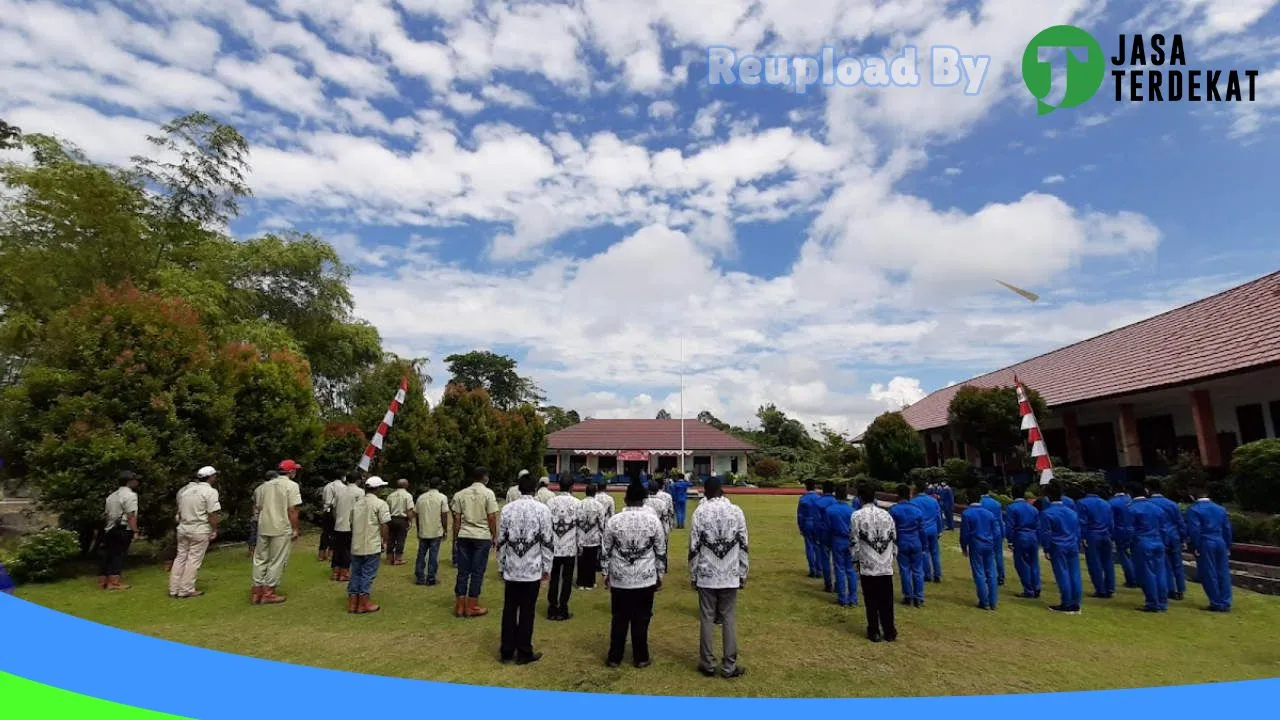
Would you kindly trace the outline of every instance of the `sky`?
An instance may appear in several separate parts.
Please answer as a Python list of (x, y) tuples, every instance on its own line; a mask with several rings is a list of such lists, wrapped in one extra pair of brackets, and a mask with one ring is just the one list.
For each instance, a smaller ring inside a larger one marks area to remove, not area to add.
[[(326, 237), (352, 266), (356, 313), (377, 326), (389, 350), (430, 360), (436, 398), (447, 379), (443, 358), (452, 352), (487, 349), (512, 355), (555, 404), (594, 417), (652, 417), (662, 408), (678, 417), (682, 373), (685, 416), (704, 410), (744, 425), (768, 402), (809, 423), (856, 433), (882, 411), (898, 409), (934, 390), (1203, 297), (1280, 268), (1273, 169), (1280, 160), (1280, 0), (1187, 0), (1103, 3), (1092, 0), (610, 0), (475, 2), (468, 0), (145, 0), (95, 3), (0, 0), (0, 115), (26, 131), (58, 134), (103, 162), (126, 163), (160, 123), (200, 110), (236, 126), (251, 142), (253, 199), (231, 229), (240, 237), (294, 228)], [(1066, 23), (1085, 28), (1112, 55), (1119, 33), (1181, 33), (1190, 68), (1259, 70), (1254, 103), (1116, 103), (1108, 80), (1088, 103), (1041, 116), (1020, 75), (1023, 50), (1040, 29)], [(710, 83), (708, 47), (761, 56), (817, 55), (828, 45), (845, 57), (897, 56), (906, 45), (918, 48), (924, 81), (915, 87), (817, 86), (808, 90)], [(991, 61), (979, 92), (931, 84), (928, 48), (945, 45)], [(1042, 299), (1032, 304), (995, 284), (995, 278), (1035, 291)]]

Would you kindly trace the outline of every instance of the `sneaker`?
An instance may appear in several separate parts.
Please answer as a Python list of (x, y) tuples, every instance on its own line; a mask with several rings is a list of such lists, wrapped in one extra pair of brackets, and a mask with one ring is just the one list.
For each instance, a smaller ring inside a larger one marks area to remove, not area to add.
[(608, 660), (605, 666), (611, 669), (615, 669), (619, 668), (621, 663), (616, 661)]
[(645, 669), (651, 666), (652, 662), (648, 660), (637, 662), (633, 665), (638, 669)]
[(741, 666), (737, 666), (731, 671), (723, 674), (724, 679), (732, 679), (741, 677), (746, 674), (745, 668)]
[(521, 665), (526, 665), (535, 663), (542, 659), (543, 654), (539, 652), (536, 652), (531, 655), (526, 657), (516, 659), (514, 664)]
[(699, 666), (698, 670), (704, 677), (713, 678), (717, 676), (717, 671), (703, 667)]
[(1055, 605), (1048, 608), (1051, 612), (1059, 613), (1063, 613), (1068, 612), (1067, 607), (1060, 605)]

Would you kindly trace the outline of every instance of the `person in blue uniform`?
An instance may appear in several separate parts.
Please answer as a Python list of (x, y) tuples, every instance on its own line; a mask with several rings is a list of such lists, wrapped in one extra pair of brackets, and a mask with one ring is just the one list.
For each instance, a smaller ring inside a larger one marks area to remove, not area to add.
[(925, 545), (924, 549), (926, 581), (941, 582), (941, 556), (939, 542), (941, 515), (940, 505), (937, 500), (923, 491), (923, 487), (917, 485), (917, 491), (910, 500), (921, 510), (923, 517), (923, 527), (925, 535)]
[(816, 517), (816, 528), (819, 546), (819, 559), (824, 585), (824, 591), (829, 592), (834, 592), (833, 578), (832, 573), (831, 546), (827, 541), (826, 512), (836, 501), (834, 496), (835, 486), (834, 481), (824, 481), (822, 485), (822, 492), (816, 500), (816, 506), (818, 510)]
[(1023, 589), (1020, 598), (1039, 598), (1041, 591), (1041, 577), (1039, 559), (1040, 545), (1038, 535), (1040, 511), (1024, 498), (1018, 498), (1006, 508), (1006, 537), (1013, 555), (1015, 569)]
[(946, 481), (943, 481), (938, 488), (938, 499), (941, 506), (942, 518), (946, 531), (954, 531), (954, 520), (955, 492)]
[(962, 514), (960, 533), (960, 544), (962, 552), (969, 560), (978, 600), (977, 607), (984, 610), (996, 610), (998, 588), (995, 555), (1001, 545), (999, 530), (999, 519), (981, 505), (980, 495), (974, 493), (968, 506)]
[(825, 509), (825, 542), (830, 551), (834, 586), (837, 597), (836, 603), (843, 607), (854, 607), (858, 605), (857, 590), (857, 578), (854, 572), (850, 543), (850, 533), (851, 521), (854, 508), (848, 501), (847, 486), (842, 484), (835, 488), (834, 501)]
[(1005, 534), (1004, 508), (1000, 501), (991, 495), (991, 489), (988, 483), (981, 482), (978, 489), (980, 494), (979, 504), (985, 509), (992, 514), (996, 521), (997, 539), (995, 545), (994, 558), (998, 586), (1003, 586), (1006, 580), (1005, 567), (1005, 559), (1003, 550)]
[(814, 529), (816, 525), (817, 502), (816, 482), (812, 478), (804, 480), (805, 492), (800, 498), (797, 507), (797, 523), (798, 529), (804, 541), (809, 578), (816, 578), (821, 577), (821, 568), (818, 551), (819, 544), (814, 535)]
[(1132, 500), (1131, 496), (1123, 490), (1114, 494), (1108, 501), (1112, 510), (1113, 526), (1113, 556), (1120, 564), (1123, 576), (1124, 588), (1138, 588), (1131, 549), (1131, 544), (1126, 532), (1128, 524), (1127, 513)]
[(1055, 480), (1049, 482), (1045, 492), (1051, 504), (1039, 517), (1039, 539), (1046, 557), (1050, 561), (1055, 579), (1060, 591), (1060, 603), (1049, 608), (1056, 612), (1078, 613), (1081, 609), (1082, 589), (1079, 557), (1080, 529), (1078, 514), (1064, 504), (1061, 485)]
[(1068, 507), (1067, 508), (1078, 512), (1078, 508), (1077, 501), (1064, 493), (1061, 499), (1064, 506)]
[(926, 545), (923, 513), (917, 505), (909, 501), (910, 491), (907, 485), (901, 484), (896, 490), (899, 501), (889, 508), (889, 512), (895, 523), (898, 549), (897, 556), (900, 574), (902, 593), (902, 604), (922, 608), (924, 601), (924, 589), (925, 569), (924, 549)]
[(667, 488), (673, 500), (675, 520), (677, 529), (683, 529), (685, 526), (688, 496), (688, 491), (692, 484), (685, 479), (683, 473), (677, 473), (674, 481)]
[(1209, 601), (1209, 606), (1205, 609), (1211, 612), (1229, 612), (1232, 604), (1232, 581), (1229, 563), (1230, 548), (1232, 544), (1232, 528), (1229, 516), (1225, 508), (1211, 500), (1207, 493), (1199, 492), (1197, 501), (1186, 510), (1186, 522), (1188, 542), (1196, 558), (1196, 574)]
[(1181, 601), (1184, 597), (1186, 588), (1185, 570), (1182, 554), (1183, 548), (1186, 544), (1187, 532), (1183, 515), (1177, 503), (1158, 492), (1151, 492), (1150, 502), (1156, 505), (1164, 512), (1167, 522), (1164, 535), (1169, 582), (1169, 599)]
[(1094, 588), (1093, 597), (1103, 599), (1111, 598), (1115, 591), (1115, 567), (1112, 555), (1114, 524), (1112, 507), (1109, 502), (1096, 493), (1090, 492), (1081, 499), (1077, 505), (1089, 577)]
[(1147, 612), (1166, 612), (1168, 602), (1168, 572), (1164, 541), (1166, 531), (1167, 517), (1157, 504), (1150, 501), (1139, 485), (1130, 490), (1134, 496), (1126, 514), (1127, 521), (1125, 531), (1130, 543), (1136, 579), (1142, 588), (1145, 602), (1141, 610)]

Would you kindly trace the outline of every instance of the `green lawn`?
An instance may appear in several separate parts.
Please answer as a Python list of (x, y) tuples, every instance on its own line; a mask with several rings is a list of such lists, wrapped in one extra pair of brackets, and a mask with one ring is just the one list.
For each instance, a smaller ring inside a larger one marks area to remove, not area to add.
[[(802, 543), (794, 528), (795, 497), (735, 497), (746, 512), (752, 539), (752, 582), (739, 601), (740, 660), (749, 674), (735, 681), (705, 679), (696, 673), (698, 625), (695, 594), (688, 588), (684, 552), (672, 552), (672, 573), (658, 599), (651, 632), (654, 666), (645, 670), (605, 668), (609, 596), (604, 589), (573, 595), (574, 620), (563, 624), (537, 620), (534, 644), (546, 654), (543, 662), (522, 668), (497, 663), (501, 593), (492, 560), (483, 600), (491, 612), (485, 619), (453, 619), (452, 570), (444, 563), (442, 585), (429, 589), (413, 585), (411, 566), (382, 568), (373, 595), (384, 610), (372, 616), (346, 615), (344, 586), (328, 581), (328, 568), (315, 560), (315, 537), (304, 538), (297, 546), (281, 590), (290, 600), (281, 606), (253, 607), (248, 604), (250, 568), (243, 546), (211, 552), (199, 579), (206, 597), (185, 601), (168, 600), (162, 567), (131, 568), (126, 579), (135, 586), (127, 593), (103, 593), (87, 578), (21, 589), (18, 595), (51, 608), (148, 635), (240, 654), (342, 670), (453, 682), (544, 689), (653, 694), (810, 697), (821, 696), (950, 695), (1122, 688), (1280, 676), (1280, 598), (1236, 590), (1234, 611), (1227, 616), (1199, 611), (1207, 603), (1198, 585), (1190, 585), (1187, 599), (1160, 616), (1136, 612), (1141, 592), (1122, 589), (1110, 602), (1088, 598), (1081, 616), (1057, 616), (1045, 610), (1057, 597), (1050, 578), (1042, 600), (1019, 600), (1011, 562), (997, 613), (977, 611), (967, 564), (956, 546), (956, 532), (944, 535), (944, 583), (928, 585), (924, 609), (897, 608), (900, 642), (872, 644), (865, 640), (862, 609), (840, 609), (806, 573)], [(683, 550), (687, 532), (676, 530), (672, 542)]]

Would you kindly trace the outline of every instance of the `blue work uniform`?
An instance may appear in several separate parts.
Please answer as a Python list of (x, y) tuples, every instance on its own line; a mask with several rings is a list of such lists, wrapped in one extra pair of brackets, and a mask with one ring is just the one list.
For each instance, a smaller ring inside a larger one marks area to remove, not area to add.
[(926, 579), (935, 582), (941, 582), (941, 556), (939, 543), (940, 521), (940, 503), (929, 495), (921, 494), (909, 500), (921, 510), (923, 517), (923, 528), (925, 536), (925, 545), (924, 550)]
[(944, 483), (938, 489), (939, 500), (941, 507), (943, 522), (946, 530), (950, 531), (954, 530), (954, 514), (955, 496), (954, 491), (948, 484)]
[(918, 607), (923, 604), (924, 598), (925, 565), (924, 552), (927, 543), (924, 528), (924, 516), (918, 505), (905, 500), (896, 503), (888, 509), (895, 523), (898, 549), (898, 560), (904, 604), (911, 604)]
[(1084, 544), (1086, 563), (1091, 581), (1095, 591), (1095, 597), (1108, 598), (1115, 593), (1115, 573), (1112, 552), (1114, 521), (1111, 504), (1091, 492), (1078, 502), (1078, 513)]
[(1150, 612), (1166, 612), (1168, 601), (1168, 571), (1164, 541), (1167, 518), (1161, 507), (1144, 497), (1134, 499), (1127, 512), (1126, 534), (1130, 541), (1136, 578), (1143, 590), (1145, 601), (1144, 609)]
[(1063, 494), (1062, 499), (1062, 504), (1069, 509), (1073, 510), (1078, 512), (1078, 508), (1077, 504), (1075, 500)]
[(1128, 526), (1127, 513), (1132, 500), (1126, 493), (1117, 493), (1108, 501), (1112, 511), (1114, 556), (1118, 561), (1122, 569), (1124, 584), (1125, 588), (1135, 588), (1139, 586), (1135, 574), (1130, 540), (1125, 532)]
[(830, 549), (831, 561), (834, 584), (838, 604), (842, 606), (853, 606), (857, 604), (857, 580), (854, 574), (853, 561), (850, 545), (850, 535), (851, 521), (854, 509), (849, 503), (836, 500), (825, 509), (825, 543)]
[(1002, 542), (998, 531), (1000, 523), (997, 517), (979, 503), (973, 503), (962, 513), (960, 535), (961, 550), (968, 556), (978, 599), (978, 605), (981, 609), (992, 610), (996, 608), (998, 589), (995, 555)]
[(1167, 522), (1165, 529), (1166, 560), (1169, 576), (1169, 591), (1172, 599), (1181, 599), (1186, 590), (1185, 568), (1181, 551), (1186, 544), (1187, 532), (1183, 515), (1177, 503), (1162, 495), (1153, 493), (1149, 501), (1156, 505), (1164, 512)]
[(1056, 583), (1060, 591), (1060, 608), (1069, 611), (1079, 611), (1082, 600), (1082, 587), (1079, 556), (1080, 536), (1079, 516), (1062, 502), (1053, 502), (1039, 517), (1039, 540), (1049, 558)]
[(997, 536), (994, 559), (996, 568), (998, 585), (1003, 586), (1006, 578), (1005, 571), (1005, 559), (1003, 550), (1005, 534), (1004, 525), (1004, 510), (1001, 502), (990, 495), (983, 495), (980, 499), (980, 506), (990, 512), (996, 520), (996, 526)]
[(818, 544), (815, 537), (817, 505), (818, 494), (814, 491), (807, 491), (799, 500), (797, 507), (797, 525), (804, 541), (809, 578), (821, 577)]
[(1186, 524), (1189, 544), (1196, 557), (1196, 574), (1209, 600), (1209, 610), (1219, 612), (1230, 612), (1232, 601), (1232, 582), (1229, 564), (1230, 548), (1232, 544), (1232, 527), (1228, 513), (1223, 507), (1203, 497), (1186, 511)]
[(1038, 535), (1040, 513), (1032, 503), (1020, 498), (1009, 505), (1006, 511), (1006, 536), (1013, 552), (1014, 566), (1023, 588), (1022, 597), (1030, 598), (1039, 597), (1041, 590), (1041, 582), (1039, 554), (1040, 545)]
[(693, 484), (686, 480), (679, 480), (669, 485), (669, 492), (673, 501), (675, 519), (677, 528), (681, 529), (685, 527), (685, 523), (688, 497), (688, 490)]
[(831, 548), (828, 542), (826, 524), (826, 510), (837, 502), (832, 495), (820, 494), (815, 502), (817, 510), (816, 517), (816, 528), (819, 556), (819, 562), (825, 589), (828, 593), (834, 590), (832, 573)]

